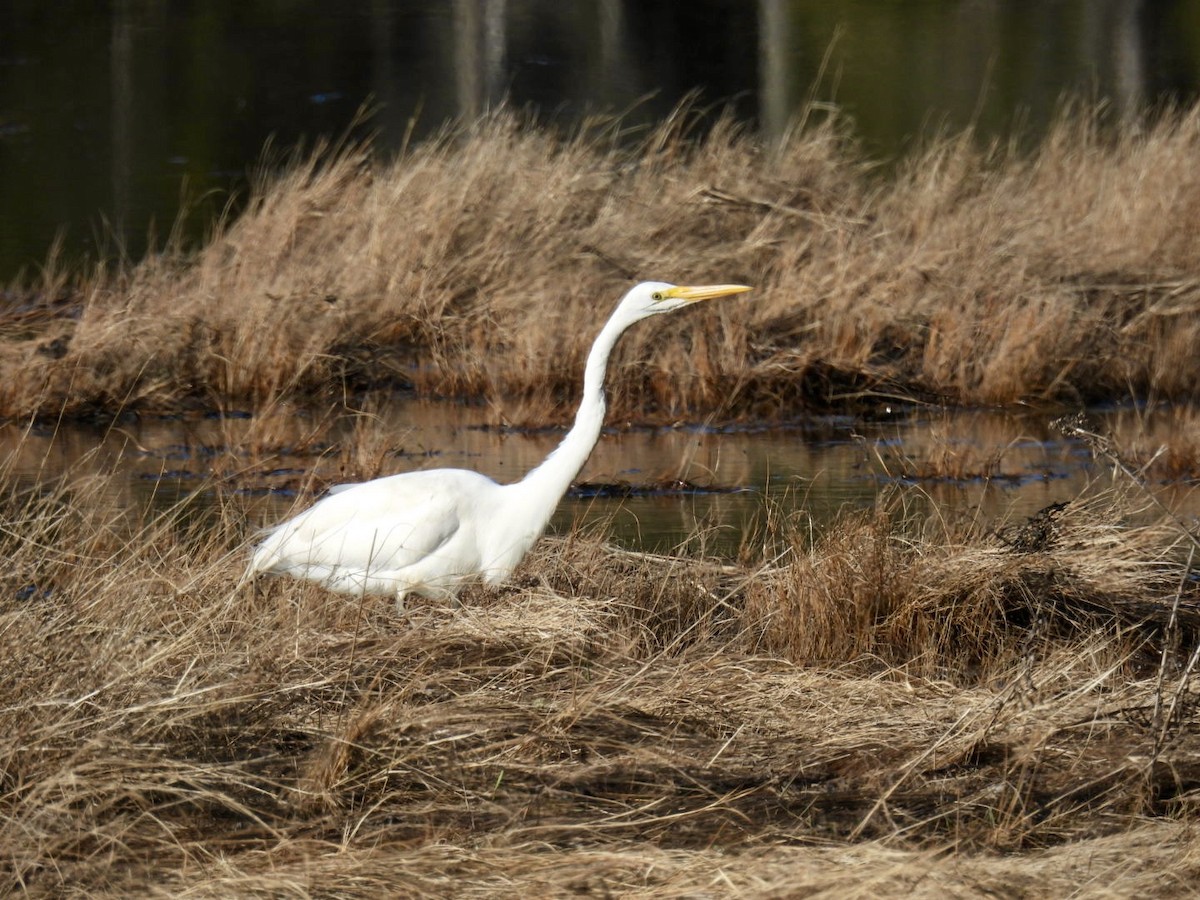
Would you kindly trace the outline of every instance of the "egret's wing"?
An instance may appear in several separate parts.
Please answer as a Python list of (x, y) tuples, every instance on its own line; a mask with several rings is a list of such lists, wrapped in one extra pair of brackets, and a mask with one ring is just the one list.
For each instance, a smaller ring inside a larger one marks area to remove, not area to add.
[(274, 528), (256, 551), (252, 567), (257, 571), (305, 573), (315, 570), (366, 573), (399, 570), (436, 554), (461, 527), (457, 492), (435, 478), (406, 477), (342, 486), (309, 509)]

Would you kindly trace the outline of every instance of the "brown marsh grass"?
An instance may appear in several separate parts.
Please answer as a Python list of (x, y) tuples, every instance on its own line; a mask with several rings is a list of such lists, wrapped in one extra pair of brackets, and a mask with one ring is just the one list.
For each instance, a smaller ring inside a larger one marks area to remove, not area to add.
[(191, 256), (171, 249), (128, 270), (73, 277), (50, 265), (41, 283), (19, 289), (0, 318), (0, 416), (199, 404), (268, 406), (282, 399), (341, 398), (366, 386), (410, 386), (427, 395), (470, 398), (490, 404), (498, 421), (534, 424), (569, 420), (583, 358), (603, 318), (632, 280), (741, 281), (757, 286), (754, 294), (633, 331), (620, 348), (611, 374), (614, 417), (666, 421), (685, 416), (770, 416), (882, 394), (973, 404), (1124, 398), (1196, 399), (1200, 329), (1200, 229), (1200, 109), (1175, 112), (1112, 136), (1095, 113), (1069, 109), (1037, 150), (1023, 155), (1002, 147), (980, 148), (969, 134), (938, 139), (882, 178), (835, 119), (798, 130), (778, 146), (765, 146), (727, 121), (695, 139), (686, 108), (630, 150), (596, 127), (569, 138), (538, 130), (506, 111), (382, 162), (363, 147), (337, 146), (297, 160), (256, 186), (243, 216), (215, 227), (211, 241)]
[(815, 539), (784, 518), (737, 564), (620, 551), (583, 532), (542, 542), (509, 588), (467, 594), (461, 608), (424, 603), (398, 621), (386, 599), (343, 597), (288, 580), (241, 584), (247, 515), (235, 498), (143, 516), (116, 502), (104, 475), (33, 487), (6, 478), (0, 496), (0, 619), (6, 650), (0, 718), (0, 874), (5, 890), (40, 896), (285, 896), (706, 895), (971, 896), (1018, 892), (1030, 896), (1177, 896), (1200, 878), (1195, 826), (1200, 783), (1195, 656), (1200, 620), (1189, 537), (1169, 520), (1140, 524), (1127, 498), (1107, 492), (998, 533), (917, 520), (903, 507), (847, 516)]
[[(693, 142), (680, 115), (631, 153), (593, 137), (563, 140), (499, 115), (385, 164), (350, 146), (293, 163), (192, 258), (171, 251), (128, 270), (73, 279), (54, 267), (0, 318), (0, 416), (61, 415), (185, 404), (257, 410), (248, 432), (211, 459), (212, 502), (145, 512), (122, 495), (119, 474), (68, 474), (33, 486), (0, 467), (0, 614), (6, 652), (0, 708), (0, 890), (38, 895), (159, 896), (834, 895), (1178, 896), (1200, 879), (1197, 669), (1200, 614), (1193, 536), (1175, 519), (1138, 506), (1141, 488), (1089, 495), (997, 529), (927, 517), (887, 498), (820, 531), (776, 512), (735, 563), (706, 559), (700, 534), (680, 557), (628, 553), (585, 531), (541, 543), (509, 588), (468, 594), (460, 608), (424, 603), (398, 621), (386, 599), (342, 597), (287, 580), (242, 584), (250, 501), (223, 489), (287, 448), (326, 458), (348, 478), (379, 475), (398, 446), (367, 404), (340, 448), (326, 438), (368, 387), (411, 386), (429, 395), (483, 398), (499, 421), (560, 422), (569, 417), (583, 354), (618, 294), (631, 279), (743, 280), (760, 286), (752, 301), (724, 304), (630, 334), (613, 365), (614, 418), (774, 415), (876, 392), (973, 403), (1119, 396), (1194, 397), (1198, 235), (1180, 225), (1198, 212), (1200, 113), (1189, 111), (1110, 139), (1089, 115), (1069, 115), (1032, 157), (976, 149), (966, 137), (939, 142), (883, 184), (832, 122), (767, 149), (727, 125)], [(1002, 476), (1002, 459), (970, 457), (948, 435), (928, 474)], [(297, 437), (296, 408), (317, 398), (321, 408)]]

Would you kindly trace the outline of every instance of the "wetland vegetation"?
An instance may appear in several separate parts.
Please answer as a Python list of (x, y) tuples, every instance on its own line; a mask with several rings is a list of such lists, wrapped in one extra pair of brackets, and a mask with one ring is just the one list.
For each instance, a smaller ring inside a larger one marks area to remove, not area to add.
[(666, 329), (643, 328), (625, 337), (610, 377), (613, 419), (667, 422), (683, 417), (772, 418), (880, 394), (965, 405), (1125, 399), (1188, 401), (1196, 397), (1200, 232), (1191, 227), (1200, 209), (1200, 114), (1191, 109), (1111, 134), (1093, 113), (1068, 113), (1033, 154), (978, 148), (968, 135), (944, 137), (885, 175), (874, 172), (837, 119), (798, 129), (778, 146), (765, 146), (728, 123), (692, 140), (685, 110), (631, 149), (596, 126), (571, 139), (525, 126), (505, 112), (381, 164), (361, 146), (335, 147), (295, 161), (282, 174), (263, 178), (243, 215), (216, 227), (210, 241), (192, 256), (167, 248), (131, 269), (74, 276), (49, 262), (39, 282), (8, 291), (0, 329), (0, 415), (12, 418), (175, 406), (183, 402), (268, 408), (281, 399), (339, 396), (385, 385), (488, 404), (499, 422), (541, 426), (569, 421), (583, 359), (597, 328), (631, 280), (741, 281), (757, 288), (745, 301), (719, 304)]
[[(684, 111), (633, 149), (597, 125), (567, 140), (500, 114), (382, 163), (357, 146), (332, 147), (262, 181), (246, 212), (191, 255), (171, 245), (129, 270), (72, 273), (49, 263), (38, 280), (9, 288), (0, 317), (0, 416), (41, 426), (79, 416), (96, 421), (181, 409), (253, 410), (242, 456), (216, 455), (214, 481), (278, 457), (296, 408), (337, 403), (369, 410), (396, 392), (479, 403), (496, 425), (561, 426), (571, 418), (584, 353), (628, 280), (745, 281), (757, 293), (626, 335), (611, 372), (611, 420), (620, 423), (778, 423), (817, 410), (862, 413), (885, 403), (1068, 405), (1128, 400), (1179, 404), (1168, 431), (1119, 440), (1064, 422), (1116, 476), (1066, 502), (1001, 522), (949, 515), (896, 488), (816, 529), (802, 511), (770, 510), (733, 556), (712, 557), (701, 534), (669, 556), (628, 551), (588, 528), (542, 541), (506, 589), (468, 592), (461, 608), (420, 601), (399, 621), (387, 599), (342, 597), (292, 580), (240, 581), (257, 518), (252, 496), (218, 489), (207, 507), (131, 503), (101, 466), (31, 481), (0, 463), (0, 623), (8, 649), (0, 708), (0, 841), (4, 887), (36, 895), (313, 896), (569, 894), (927, 896), (1177, 896), (1199, 879), (1200, 719), (1196, 680), (1200, 627), (1194, 522), (1163, 506), (1150, 481), (1195, 479), (1200, 320), (1200, 111), (1190, 110), (1112, 136), (1089, 112), (1070, 112), (1031, 155), (949, 135), (885, 176), (871, 167), (836, 120), (815, 121), (774, 147), (726, 125), (692, 141)], [(344, 477), (372, 477), (389, 466), (390, 438), (365, 415), (335, 450)], [(1004, 462), (947, 443), (916, 480), (1006, 472)]]

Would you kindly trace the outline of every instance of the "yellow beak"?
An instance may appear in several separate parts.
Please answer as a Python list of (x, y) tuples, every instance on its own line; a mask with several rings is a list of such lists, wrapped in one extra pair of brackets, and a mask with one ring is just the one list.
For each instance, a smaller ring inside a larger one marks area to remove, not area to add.
[(676, 286), (664, 292), (664, 298), (681, 299), (691, 302), (696, 302), (744, 292), (752, 290), (751, 286), (731, 284), (723, 285), (689, 286)]

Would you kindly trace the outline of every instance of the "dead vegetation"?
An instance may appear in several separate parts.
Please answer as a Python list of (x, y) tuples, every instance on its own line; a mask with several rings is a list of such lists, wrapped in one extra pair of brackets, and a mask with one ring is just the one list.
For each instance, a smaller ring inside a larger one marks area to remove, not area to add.
[[(771, 516), (733, 563), (704, 557), (631, 554), (584, 533), (542, 542), (514, 585), (449, 608), (427, 602), (399, 622), (385, 599), (340, 597), (290, 580), (241, 585), (251, 500), (221, 489), (165, 512), (139, 512), (112, 473), (27, 482), (0, 468), (0, 624), (7, 648), (0, 702), (0, 889), (40, 896), (494, 896), (498, 895), (1177, 896), (1200, 878), (1195, 826), (1200, 790), (1196, 541), (1184, 522), (1136, 504), (1154, 464), (1189, 470), (1195, 450), (1180, 438), (1173, 463), (1148, 442), (1111, 453), (1128, 462), (1130, 489), (1085, 496), (999, 528), (941, 520), (887, 499), (818, 531), (799, 518)], [(344, 448), (328, 446), (326, 418), (297, 423), (291, 403), (338, 399), (388, 385), (488, 402), (499, 421), (560, 422), (568, 418), (581, 362), (598, 324), (630, 278), (756, 283), (755, 297), (630, 334), (613, 368), (615, 418), (774, 416), (883, 391), (970, 403), (1128, 396), (1194, 400), (1200, 236), (1182, 226), (1200, 210), (1200, 113), (1188, 111), (1113, 139), (1090, 116), (1069, 115), (1032, 158), (980, 152), (965, 138), (939, 142), (885, 184), (875, 181), (834, 122), (768, 150), (724, 125), (697, 143), (676, 120), (630, 153), (591, 137), (566, 142), (500, 116), (383, 165), (353, 147), (294, 164), (192, 258), (169, 252), (128, 271), (72, 279), (53, 268), (0, 316), (0, 416), (63, 415), (185, 403), (256, 406), (250, 430), (207, 463), (216, 482), (231, 485), (289, 447), (366, 478), (387, 468), (395, 446), (363, 409)], [(1008, 464), (946, 437), (919, 478), (1005, 478)]]
[(262, 410), (281, 398), (313, 399), (387, 385), (488, 402), (500, 420), (531, 424), (568, 420), (583, 357), (602, 319), (632, 279), (745, 281), (758, 289), (747, 301), (719, 303), (664, 328), (645, 327), (626, 337), (612, 372), (614, 414), (659, 421), (700, 414), (767, 417), (883, 392), (967, 404), (1123, 398), (1196, 399), (1200, 296), (1200, 234), (1185, 225), (1200, 216), (1200, 110), (1182, 111), (1112, 136), (1101, 127), (1099, 114), (1070, 110), (1031, 155), (977, 147), (968, 134), (935, 141), (884, 179), (877, 178), (836, 119), (799, 130), (780, 147), (767, 147), (725, 122), (697, 140), (683, 110), (635, 148), (620, 147), (596, 128), (569, 140), (532, 128), (505, 112), (383, 163), (359, 147), (338, 147), (295, 162), (258, 186), (243, 216), (220, 227), (193, 257), (169, 249), (128, 271), (73, 277), (50, 265), (42, 283), (13, 292), (0, 320), (0, 415), (69, 414), (150, 406), (250, 404)]
[(1077, 501), (1001, 533), (916, 519), (901, 507), (848, 516), (811, 542), (800, 522), (775, 521), (735, 563), (628, 553), (581, 534), (542, 543), (510, 588), (468, 594), (461, 609), (426, 603), (398, 622), (384, 598), (347, 598), (286, 580), (239, 586), (246, 514), (231, 498), (206, 513), (191, 505), (143, 518), (112, 502), (111, 485), (96, 477), (35, 488), (8, 480), (0, 502), (0, 622), (7, 650), (0, 718), (0, 841), (4, 887), (37, 896), (286, 896), (705, 895), (893, 895), (1176, 896), (1200, 876), (1194, 825), (1200, 786), (1195, 660), (1200, 614), (1190, 537), (1171, 521), (1149, 520), (1115, 492)]

